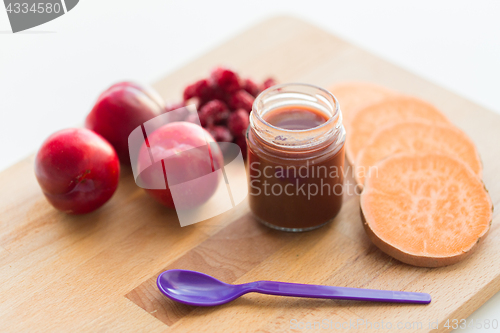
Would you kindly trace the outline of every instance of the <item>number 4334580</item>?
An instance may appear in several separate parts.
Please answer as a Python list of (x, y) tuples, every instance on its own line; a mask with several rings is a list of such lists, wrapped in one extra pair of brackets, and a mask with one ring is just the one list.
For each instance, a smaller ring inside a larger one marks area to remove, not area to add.
[(6, 9), (8, 13), (40, 13), (38, 14), (45, 13), (59, 13), (62, 9), (60, 3), (35, 3), (31, 4), (25, 3), (9, 3)]
[(499, 326), (497, 318), (492, 320), (486, 319), (483, 321), (474, 321), (473, 319), (469, 320), (464, 319), (458, 320), (460, 319), (448, 319), (443, 326), (449, 329), (459, 329), (472, 328), (490, 330), (488, 329), (494, 330), (498, 330)]

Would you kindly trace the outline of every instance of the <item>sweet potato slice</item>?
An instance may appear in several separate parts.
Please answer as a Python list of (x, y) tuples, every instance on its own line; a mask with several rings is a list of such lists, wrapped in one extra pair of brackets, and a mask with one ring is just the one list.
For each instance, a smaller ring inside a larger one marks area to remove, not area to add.
[(479, 154), (475, 145), (469, 137), (464, 132), (452, 125), (434, 124), (412, 121), (396, 123), (382, 128), (373, 135), (365, 147), (361, 150), (356, 159), (355, 177), (358, 184), (362, 186), (366, 175), (370, 167), (388, 156), (398, 152), (421, 153), (439, 152), (449, 154), (467, 164), (479, 178), (482, 176), (482, 166)]
[(344, 126), (348, 132), (351, 120), (358, 111), (370, 105), (378, 103), (389, 97), (396, 96), (396, 92), (392, 91), (388, 89), (371, 83), (363, 82), (348, 82), (334, 85), (329, 88), (329, 91), (338, 99), (342, 113)]
[(491, 200), (480, 178), (464, 163), (448, 155), (432, 153), (420, 155), (401, 153), (389, 157), (377, 164), (377, 169), (370, 170), (369, 176), (365, 182), (365, 188), (360, 197), (361, 209), (365, 231), (376, 246), (389, 255), (407, 264), (425, 267), (437, 267), (453, 264), (469, 256), (489, 230), (493, 208)]
[(372, 135), (379, 129), (392, 123), (413, 120), (427, 121), (433, 123), (449, 123), (449, 120), (440, 111), (430, 104), (417, 98), (404, 96), (398, 96), (383, 101), (377, 104), (369, 106), (357, 112), (353, 118), (350, 125), (349, 131), (347, 131), (346, 146), (346, 152), (349, 162), (353, 165), (361, 149), (365, 147)]

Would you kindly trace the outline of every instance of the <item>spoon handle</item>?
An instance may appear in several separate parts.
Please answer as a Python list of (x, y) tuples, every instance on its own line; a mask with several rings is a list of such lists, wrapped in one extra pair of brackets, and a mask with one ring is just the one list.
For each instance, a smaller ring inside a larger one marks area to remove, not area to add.
[(303, 284), (269, 281), (259, 281), (248, 284), (249, 289), (248, 292), (255, 292), (272, 295), (316, 298), (350, 300), (389, 302), (427, 304), (431, 302), (431, 297), (428, 293), (409, 292), (382, 290), (353, 288)]

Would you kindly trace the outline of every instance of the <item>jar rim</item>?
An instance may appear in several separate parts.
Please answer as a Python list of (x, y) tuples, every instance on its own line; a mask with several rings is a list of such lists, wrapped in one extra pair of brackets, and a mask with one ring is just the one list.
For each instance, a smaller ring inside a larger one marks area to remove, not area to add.
[[(342, 115), (339, 104), (335, 96), (325, 89), (311, 84), (303, 83), (287, 83), (273, 86), (260, 93), (255, 100), (252, 106), (252, 111), (250, 117), (250, 127), (262, 141), (279, 148), (297, 151), (305, 149), (318, 149), (330, 142), (334, 142), (338, 139), (341, 139), (344, 129), (342, 125)], [(274, 109), (279, 108), (285, 105), (306, 105), (317, 109), (329, 117), (325, 122), (315, 127), (297, 130), (284, 128), (273, 125), (264, 119), (266, 113), (270, 112)]]
[(272, 91), (293, 86), (304, 87), (312, 88), (320, 90), (328, 96), (332, 98), (335, 107), (334, 112), (328, 120), (320, 125), (315, 127), (301, 130), (295, 130), (282, 128), (274, 125), (268, 122), (262, 117), (260, 113), (256, 112), (255, 113), (256, 118), (261, 122), (270, 127), (276, 130), (282, 131), (286, 133), (305, 133), (313, 130), (315, 131), (321, 129), (321, 128), (330, 126), (334, 122), (338, 121), (340, 110), (339, 104), (337, 98), (329, 91), (321, 87), (312, 84), (292, 82), (293, 83), (285, 83), (272, 86), (268, 88), (263, 91), (256, 97), (252, 106), (252, 111), (257, 109), (258, 104), (262, 101), (266, 94)]

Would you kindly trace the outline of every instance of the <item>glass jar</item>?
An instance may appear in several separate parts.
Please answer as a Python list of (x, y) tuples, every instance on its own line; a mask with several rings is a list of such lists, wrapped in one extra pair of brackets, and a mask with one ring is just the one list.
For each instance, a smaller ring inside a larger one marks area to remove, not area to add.
[(342, 205), (343, 190), (345, 130), (342, 124), (342, 115), (336, 98), (327, 90), (308, 84), (291, 83), (273, 86), (264, 91), (255, 99), (250, 117), (250, 125), (247, 132), (249, 191), (249, 206), (255, 217), (262, 223), (272, 228), (287, 231), (297, 232), (311, 230), (325, 225), (337, 215)]

